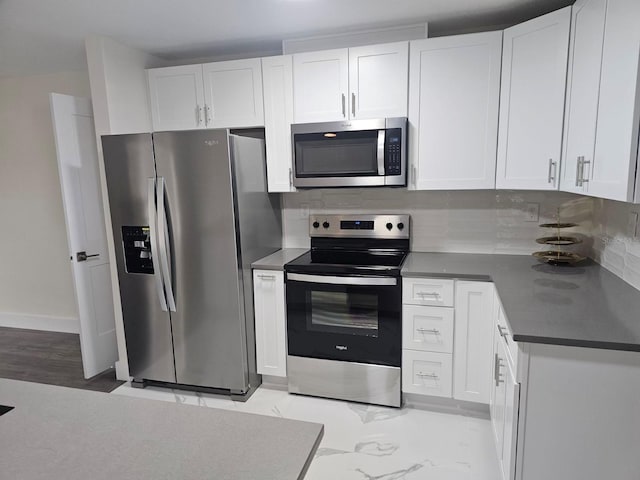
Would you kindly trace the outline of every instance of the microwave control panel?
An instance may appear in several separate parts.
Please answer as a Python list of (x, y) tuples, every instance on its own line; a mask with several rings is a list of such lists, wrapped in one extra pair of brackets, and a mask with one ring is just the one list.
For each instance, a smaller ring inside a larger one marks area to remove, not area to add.
[(401, 162), (402, 140), (402, 129), (387, 129), (385, 140), (385, 175), (401, 175)]

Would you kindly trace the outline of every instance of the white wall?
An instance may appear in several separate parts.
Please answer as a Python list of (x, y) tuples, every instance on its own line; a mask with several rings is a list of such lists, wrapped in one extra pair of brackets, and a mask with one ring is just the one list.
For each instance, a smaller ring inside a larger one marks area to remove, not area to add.
[[(539, 223), (555, 221), (557, 209), (561, 209), (562, 220), (578, 222), (581, 226), (571, 230), (582, 237), (591, 231), (594, 199), (560, 192), (466, 191), (429, 191), (409, 192), (403, 189), (381, 188), (365, 189), (316, 189), (284, 194), (283, 211), (284, 247), (309, 247), (308, 220), (305, 216), (305, 211), (343, 213), (359, 212), (368, 213), (409, 213), (412, 220), (412, 251), (518, 254), (530, 254), (544, 247), (535, 243), (536, 238), (551, 234), (548, 230), (539, 227)], [(525, 221), (525, 209), (527, 202), (540, 204), (540, 221)], [(575, 251), (590, 253), (591, 243), (587, 238)]]
[[(606, 268), (640, 290), (640, 238), (634, 236), (629, 230), (628, 222), (630, 213), (634, 212), (640, 214), (640, 205), (598, 199), (594, 201), (595, 206), (594, 219), (594, 227), (592, 233), (594, 244), (594, 258)], [(640, 236), (640, 226), (637, 234)]]
[(114, 243), (113, 239), (104, 166), (100, 136), (110, 134), (137, 133), (152, 131), (147, 77), (145, 69), (165, 65), (163, 60), (135, 49), (125, 46), (107, 37), (89, 36), (85, 42), (98, 149), (100, 177), (103, 199), (111, 271), (117, 343), (119, 360), (116, 364), (116, 377), (121, 380), (129, 380), (129, 374), (117, 272)]
[(78, 332), (77, 315), (70, 264), (49, 101), (49, 93), (53, 92), (86, 97), (90, 96), (89, 80), (86, 72), (66, 72), (54, 74), (0, 79), (0, 259), (0, 325)]

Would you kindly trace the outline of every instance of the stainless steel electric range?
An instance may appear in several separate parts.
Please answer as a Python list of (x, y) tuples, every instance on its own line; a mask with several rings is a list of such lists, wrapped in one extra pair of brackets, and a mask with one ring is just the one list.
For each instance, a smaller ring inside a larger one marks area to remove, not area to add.
[(310, 220), (311, 250), (285, 265), (286, 281), (288, 353), (287, 373), (289, 392), (399, 407), (401, 403), (401, 357), (402, 339), (401, 304), (402, 284), (399, 271), (409, 250), (409, 215), (311, 215)]

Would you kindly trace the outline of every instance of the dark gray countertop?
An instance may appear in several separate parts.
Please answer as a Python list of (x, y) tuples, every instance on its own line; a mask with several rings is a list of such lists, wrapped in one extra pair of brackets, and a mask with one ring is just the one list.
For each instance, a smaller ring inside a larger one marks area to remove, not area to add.
[(432, 277), (453, 278), (494, 282), (515, 341), (633, 351), (640, 351), (640, 292), (612, 273), (589, 260), (573, 267), (556, 267), (540, 263), (532, 256), (446, 253), (411, 253), (405, 262), (401, 272), (404, 277)]
[(284, 264), (289, 262), (308, 251), (308, 248), (285, 248), (252, 263), (251, 267), (254, 269), (273, 270), (283, 270)]
[(261, 480), (267, 479), (297, 480), (303, 477), (323, 434), (323, 425), (265, 416), (119, 396), (55, 386), (0, 379), (0, 404), (15, 406), (13, 410), (0, 417), (0, 478), (27, 480), (43, 479), (148, 480), (172, 479)]

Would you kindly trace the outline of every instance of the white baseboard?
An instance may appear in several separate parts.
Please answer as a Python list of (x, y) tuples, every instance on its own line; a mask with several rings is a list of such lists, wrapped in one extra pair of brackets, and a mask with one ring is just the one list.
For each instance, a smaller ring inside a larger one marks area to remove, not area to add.
[(25, 329), (48, 331), (79, 334), (79, 322), (77, 318), (61, 317), (15, 313), (6, 313), (0, 312), (0, 327), (20, 328)]

